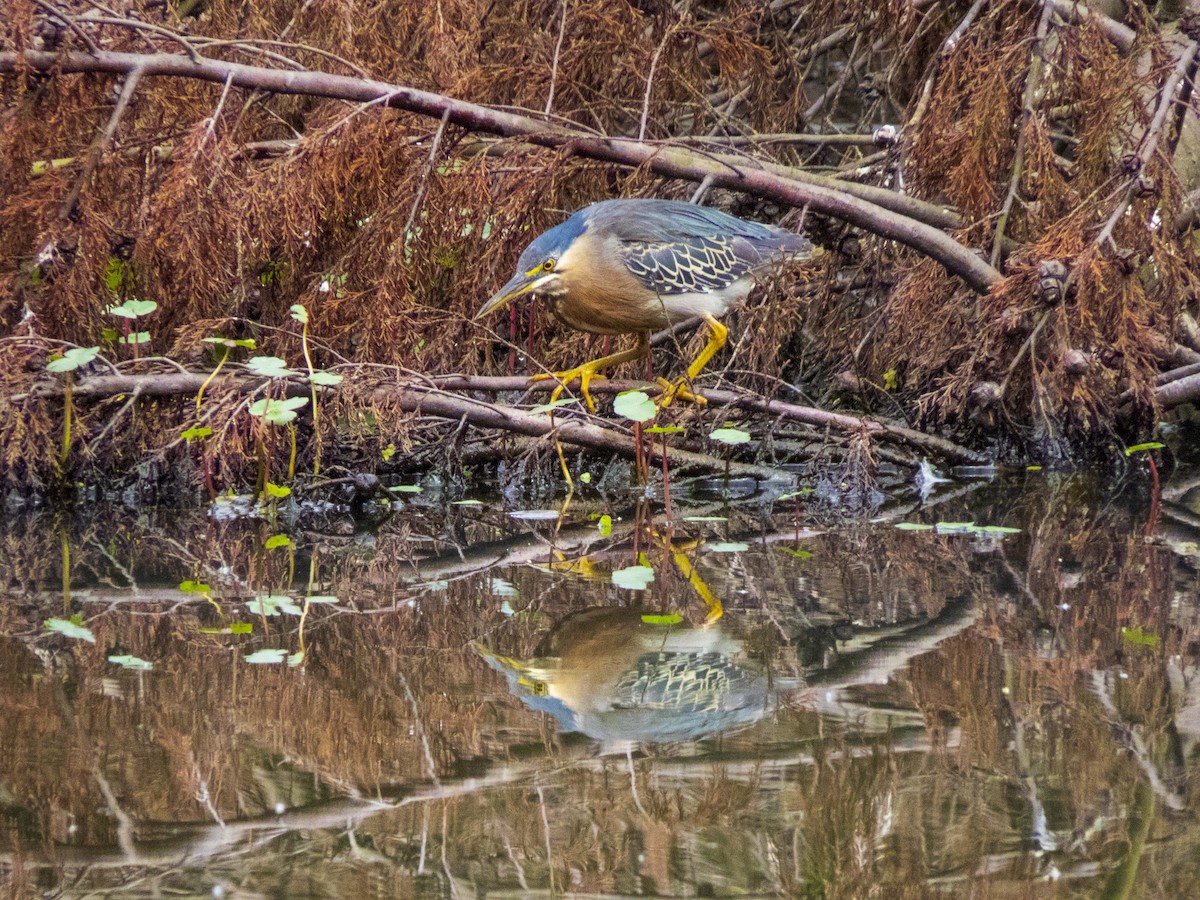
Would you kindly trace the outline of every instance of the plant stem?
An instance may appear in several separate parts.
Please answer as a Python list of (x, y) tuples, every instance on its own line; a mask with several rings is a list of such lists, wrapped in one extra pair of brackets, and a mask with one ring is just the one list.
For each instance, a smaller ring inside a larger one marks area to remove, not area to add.
[[(311, 380), (314, 373), (307, 337), (308, 331), (307, 316), (302, 324), (302, 349), (308, 371), (311, 394), (314, 442), (314, 454), (313, 473), (314, 477), (319, 475), (321, 448), (321, 436), (318, 417), (318, 402), (316, 384)], [(295, 430), (293, 426), (291, 430), (292, 442), (292, 459), (289, 468), (289, 481), (294, 475), (296, 450), (295, 443)]]
[(203, 395), (207, 387), (217, 376), (231, 352), (228, 348), (225, 348), (225, 353), (219, 360), (214, 370), (205, 380), (201, 385), (197, 393), (196, 400), (196, 406), (197, 414), (200, 413)]
[(59, 464), (60, 470), (65, 468), (69, 455), (72, 435), (73, 387), (74, 378), (72, 373), (68, 371), (64, 393), (64, 420), (62, 444), (59, 457)]
[[(297, 450), (296, 428), (294, 424), (288, 423), (288, 428), (290, 440), (290, 453), (288, 469), (288, 479), (289, 483), (294, 479)], [(316, 467), (314, 467), (314, 476), (316, 473)]]

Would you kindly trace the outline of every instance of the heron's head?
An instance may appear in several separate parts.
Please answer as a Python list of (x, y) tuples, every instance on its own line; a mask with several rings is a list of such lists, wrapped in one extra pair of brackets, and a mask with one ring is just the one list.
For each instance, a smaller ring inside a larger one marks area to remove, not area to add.
[(583, 233), (583, 225), (578, 216), (573, 216), (565, 222), (545, 232), (533, 241), (519, 257), (516, 274), (494, 295), (483, 306), (476, 315), (477, 319), (505, 306), (509, 302), (525, 294), (536, 294), (542, 297), (552, 298), (566, 293), (566, 279), (572, 268), (573, 263), (571, 250)]

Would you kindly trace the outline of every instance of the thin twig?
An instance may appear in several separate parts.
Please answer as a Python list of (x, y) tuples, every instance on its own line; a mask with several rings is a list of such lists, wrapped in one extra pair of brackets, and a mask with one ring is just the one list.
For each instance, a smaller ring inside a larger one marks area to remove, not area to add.
[(562, 0), (562, 10), (558, 35), (553, 55), (550, 84), (544, 112), (547, 116), (551, 113), (554, 99), (560, 54), (565, 34), (565, 26), (569, 0)]
[(409, 216), (402, 234), (402, 241), (407, 242), (410, 238), (412, 229), (422, 201), (430, 174), (435, 165), (437, 153), (451, 112), (447, 109), (443, 115), (432, 142), (428, 159), (422, 174)]
[(232, 82), (232, 74), (226, 81), (218, 102), (217, 106), (213, 114), (209, 119), (208, 125), (204, 135), (199, 143), (195, 152), (198, 155), (200, 151), (204, 146), (213, 133), (222, 110)]
[(93, 144), (86, 161), (59, 212), (59, 219), (68, 220), (73, 213), (83, 187), (90, 178), (101, 158), (108, 148), (118, 125), (126, 110), (144, 70), (139, 67), (131, 70), (127, 76), (113, 111), (104, 129)]
[(672, 37), (677, 30), (677, 25), (672, 25), (664, 35), (652, 57), (644, 94), (642, 112), (637, 140), (641, 143), (645, 138), (649, 113), (652, 88), (657, 66), (661, 55)]
[(991, 256), (991, 265), (998, 268), (1004, 244), (1005, 229), (1018, 192), (1023, 172), (1028, 126), (1033, 117), (1041, 92), (1042, 74), (1044, 70), (1042, 52), (1054, 8), (1053, 0), (1043, 0), (1042, 9), (1030, 54), (1029, 70), (1027, 74), (1009, 187), (996, 227)]

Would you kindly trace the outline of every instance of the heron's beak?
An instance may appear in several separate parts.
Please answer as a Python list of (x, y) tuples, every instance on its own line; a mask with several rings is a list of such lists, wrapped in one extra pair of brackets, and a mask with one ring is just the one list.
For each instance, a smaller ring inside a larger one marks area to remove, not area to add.
[(534, 290), (540, 279), (532, 278), (525, 274), (519, 272), (509, 282), (487, 301), (474, 317), (477, 320), (499, 308), (516, 298)]

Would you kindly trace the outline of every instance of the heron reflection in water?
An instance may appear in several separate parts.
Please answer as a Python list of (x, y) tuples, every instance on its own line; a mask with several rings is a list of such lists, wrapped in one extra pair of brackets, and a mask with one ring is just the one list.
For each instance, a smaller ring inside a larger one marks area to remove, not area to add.
[(751, 657), (742, 641), (715, 621), (696, 628), (678, 620), (665, 625), (663, 618), (635, 608), (591, 608), (572, 614), (557, 624), (541, 643), (532, 659), (522, 660), (502, 656), (476, 644), (477, 652), (508, 679), (510, 691), (532, 709), (552, 714), (564, 731), (578, 731), (598, 741), (685, 741), (746, 727), (773, 711), (778, 684), (762, 664)]

